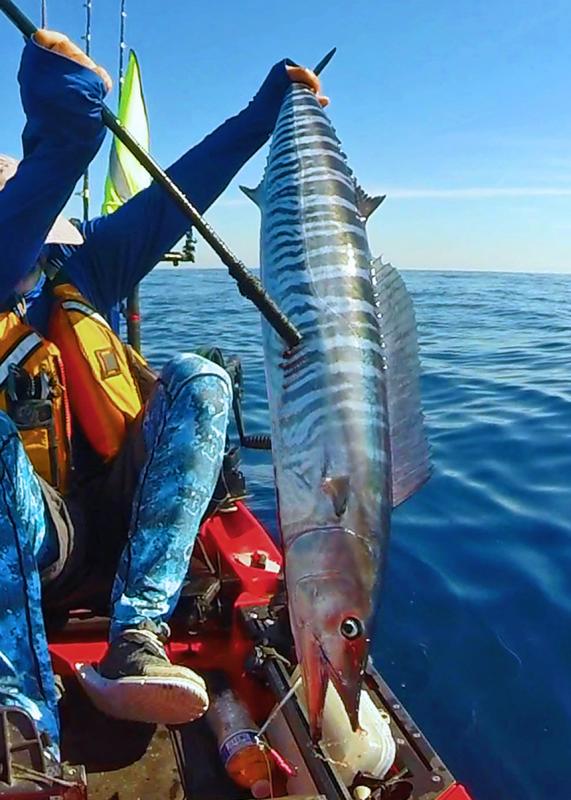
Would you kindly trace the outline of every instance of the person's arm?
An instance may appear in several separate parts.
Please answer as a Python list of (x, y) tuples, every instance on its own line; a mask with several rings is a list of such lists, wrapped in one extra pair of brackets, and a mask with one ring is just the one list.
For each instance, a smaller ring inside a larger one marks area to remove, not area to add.
[[(190, 226), (189, 221), (160, 186), (153, 183), (108, 217), (96, 218), (84, 227), (85, 243), (65, 262), (65, 271), (70, 280), (104, 313), (115, 303), (124, 299), (138, 282), (149, 272), (186, 232)], [(273, 130), (285, 92), (292, 80), (302, 80), (318, 93), (320, 84), (311, 71), (289, 66), (284, 60), (274, 66), (254, 98), (244, 110), (224, 123), (167, 170), (171, 178), (177, 183), (200, 213), (208, 209), (248, 159), (267, 141)]]
[(23, 107), (27, 120), (23, 135), (23, 158), (15, 175), (0, 193), (0, 302), (6, 301), (19, 281), (33, 268), (51, 226), (71, 195), (77, 181), (98, 150), (104, 138), (101, 108), (107, 86), (104, 71), (96, 71), (93, 62), (87, 63), (85, 57), (75, 60), (80, 50), (60, 34), (40, 30), (37, 35), (41, 45), (30, 39), (25, 45), (18, 77)]

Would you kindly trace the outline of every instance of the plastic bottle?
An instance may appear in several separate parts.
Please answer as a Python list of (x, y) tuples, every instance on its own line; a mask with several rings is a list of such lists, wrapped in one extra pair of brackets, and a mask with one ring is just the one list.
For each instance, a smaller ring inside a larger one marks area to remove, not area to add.
[[(353, 731), (339, 695), (330, 681), (327, 691), (323, 716), (323, 728), (321, 744), (326, 755), (334, 761), (342, 779), (346, 786), (350, 786), (359, 772), (372, 775), (379, 779), (384, 777), (394, 762), (396, 751), (396, 746), (390, 727), (388, 715), (374, 703), (366, 686), (361, 689), (359, 712), (360, 731)], [(303, 688), (300, 683), (297, 693), (299, 702), (305, 707)], [(292, 677), (292, 682), (296, 679), (300, 672), (297, 668)]]
[(359, 771), (380, 778), (384, 777), (394, 762), (396, 751), (396, 746), (390, 727), (387, 714), (377, 707), (366, 690), (362, 689), (360, 698), (359, 717), (360, 731), (353, 731), (339, 695), (331, 684), (328, 689), (323, 722), (323, 735), (324, 747), (328, 755), (335, 761), (344, 764), (339, 769), (342, 779), (346, 785), (350, 785)]
[(221, 759), (228, 774), (238, 785), (251, 791), (254, 798), (266, 798), (270, 796), (272, 783), (272, 760), (270, 755), (263, 752), (256, 741), (257, 729), (250, 717), (248, 711), (229, 688), (223, 688), (212, 697), (206, 718), (217, 739)]

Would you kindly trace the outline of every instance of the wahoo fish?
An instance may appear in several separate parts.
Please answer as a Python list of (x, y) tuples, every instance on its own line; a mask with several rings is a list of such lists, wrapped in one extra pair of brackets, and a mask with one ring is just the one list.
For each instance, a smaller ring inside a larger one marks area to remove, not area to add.
[(266, 322), (262, 322), (265, 365), (272, 431), (272, 446), (290, 619), (304, 686), (311, 732), (315, 742), (320, 738), (325, 695), (329, 681), (337, 688), (353, 728), (357, 730), (360, 688), (367, 657), (371, 623), (388, 544), (391, 510), (425, 483), (431, 470), (420, 402), (418, 349), (413, 306), (402, 279), (392, 265), (371, 258), (365, 228), (366, 219), (384, 198), (371, 198), (357, 185), (331, 123), (309, 89), (294, 83), (284, 98), (272, 140), (263, 180), (256, 189), (243, 189), (261, 209), (261, 277), (264, 288), (302, 334), (301, 344), (286, 353), (283, 341)]

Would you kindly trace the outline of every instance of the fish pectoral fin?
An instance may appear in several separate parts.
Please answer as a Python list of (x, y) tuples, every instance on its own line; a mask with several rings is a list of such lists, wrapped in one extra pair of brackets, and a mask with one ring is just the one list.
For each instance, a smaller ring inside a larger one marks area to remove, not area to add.
[(371, 196), (367, 194), (357, 182), (355, 182), (356, 200), (357, 210), (360, 217), (366, 222), (372, 214), (380, 205), (385, 199), (387, 195), (377, 196)]
[(260, 208), (261, 208), (262, 204), (262, 189), (263, 181), (258, 186), (254, 188), (250, 188), (242, 185), (239, 186), (240, 190)]
[(371, 271), (380, 330), (384, 346), (386, 365), (385, 377), (386, 385), (389, 437), (391, 457), (392, 503), (395, 508), (421, 487), (430, 476), (431, 468), (428, 443), (425, 434), (420, 392), (420, 365), (415, 316), (412, 301), (402, 278), (396, 269), (379, 258), (372, 262)]
[(340, 518), (344, 513), (347, 507), (350, 488), (350, 480), (349, 476), (335, 476), (331, 477), (327, 476), (322, 480), (322, 488), (325, 493), (331, 497), (333, 504), (336, 516)]

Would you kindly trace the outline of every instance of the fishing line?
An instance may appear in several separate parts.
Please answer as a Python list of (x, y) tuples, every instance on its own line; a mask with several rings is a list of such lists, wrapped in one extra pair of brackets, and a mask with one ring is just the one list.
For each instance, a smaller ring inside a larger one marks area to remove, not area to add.
[(301, 673), (296, 679), (288, 691), (270, 713), (267, 719), (258, 732), (256, 738), (259, 745), (261, 742), (261, 738), (271, 723), (284, 706), (290, 699), (296, 691), (301, 682)]
[[(259, 730), (255, 738), (258, 745), (262, 750), (268, 746), (261, 738), (265, 733), (270, 725), (284, 706), (296, 692), (302, 681), (301, 672), (295, 680), (290, 688), (281, 700), (273, 709), (264, 723)], [(342, 761), (337, 761), (321, 753), (318, 747), (314, 747), (313, 751), (316, 757), (325, 762), (335, 766), (349, 767), (349, 765)]]
[(268, 779), (270, 788), (270, 796), (271, 800), (274, 800), (273, 780), (272, 771), (269, 759), (266, 750), (267, 744), (259, 741), (258, 744), (265, 761), (268, 775)]
[(331, 765), (336, 766), (347, 768), (351, 768), (351, 766), (348, 762), (336, 760), (331, 757), (324, 754), (318, 750), (316, 746), (314, 746), (313, 751), (315, 757), (326, 763)]

